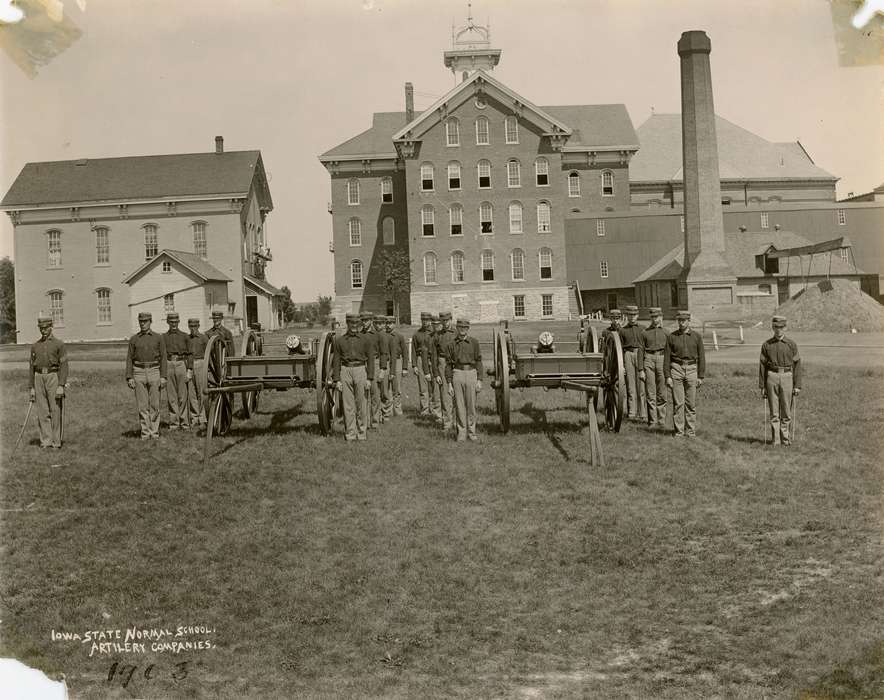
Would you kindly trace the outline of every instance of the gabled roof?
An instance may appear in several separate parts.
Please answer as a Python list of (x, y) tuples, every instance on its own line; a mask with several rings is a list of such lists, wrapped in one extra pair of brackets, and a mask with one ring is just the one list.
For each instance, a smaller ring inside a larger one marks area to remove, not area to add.
[(287, 296), (282, 291), (269, 283), (265, 280), (261, 280), (247, 275), (243, 275), (245, 282), (266, 294), (273, 296), (278, 296), (282, 297)]
[(565, 151), (586, 150), (592, 147), (619, 147), (626, 150), (639, 148), (639, 140), (625, 105), (621, 104), (604, 104), (600, 105), (582, 105), (548, 106), (540, 107), (546, 112), (558, 118), (572, 128), (572, 134), (563, 149)]
[[(749, 179), (772, 180), (787, 178), (837, 180), (833, 175), (815, 165), (800, 143), (772, 143), (716, 115), (716, 129), (720, 179)], [(682, 127), (680, 114), (654, 114), (637, 129), (641, 146), (630, 162), (629, 177), (631, 182), (670, 181), (682, 181)]]
[(164, 249), (155, 256), (140, 266), (122, 281), (130, 285), (135, 279), (145, 273), (164, 259), (168, 259), (177, 263), (196, 276), (204, 282), (209, 281), (219, 281), (228, 282), (232, 280), (198, 255), (189, 252)]
[(89, 159), (28, 163), (24, 167), (0, 204), (0, 209), (13, 209), (31, 206), (60, 205), (182, 198), (217, 195), (221, 196), (242, 197), (248, 195), (257, 174), (259, 178), (257, 191), (261, 208), (273, 209), (260, 151), (240, 151)]
[(329, 161), (339, 157), (352, 157), (359, 156), (386, 157), (395, 158), (397, 154), (392, 139), (394, 133), (406, 124), (406, 112), (388, 112), (374, 113), (372, 127), (356, 136), (329, 150), (319, 156), (320, 161)]

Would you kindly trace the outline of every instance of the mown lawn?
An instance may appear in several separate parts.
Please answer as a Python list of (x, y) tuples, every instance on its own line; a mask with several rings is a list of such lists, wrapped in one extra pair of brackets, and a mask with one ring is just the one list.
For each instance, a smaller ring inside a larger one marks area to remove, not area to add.
[[(884, 602), (881, 573), (881, 427), (884, 420), (884, 373), (810, 367), (799, 411), (799, 436), (791, 449), (762, 446), (762, 413), (753, 368), (718, 365), (701, 391), (700, 437), (681, 441), (627, 423), (620, 434), (602, 433), (607, 467), (591, 469), (581, 394), (536, 390), (513, 393), (513, 429), (501, 435), (487, 386), (481, 399), (481, 443), (456, 444), (415, 416), (413, 395), (406, 414), (357, 445), (318, 435), (311, 392), (266, 392), (258, 415), (215, 442), (211, 463), (201, 464), (201, 442), (192, 435), (164, 433), (158, 444), (139, 441), (134, 402), (118, 371), (75, 374), (70, 391), (67, 444), (59, 454), (24, 443), (13, 461), (8, 457), (26, 410), (25, 373), (1, 372), (3, 450), (0, 655), (11, 655), (55, 675), (63, 672), (75, 698), (131, 697), (638, 698), (884, 697)], [(89, 645), (50, 640), (51, 631), (170, 627), (206, 624), (214, 649), (178, 653), (89, 655)], [(112, 663), (136, 665), (125, 688), (120, 673), (107, 680)]]

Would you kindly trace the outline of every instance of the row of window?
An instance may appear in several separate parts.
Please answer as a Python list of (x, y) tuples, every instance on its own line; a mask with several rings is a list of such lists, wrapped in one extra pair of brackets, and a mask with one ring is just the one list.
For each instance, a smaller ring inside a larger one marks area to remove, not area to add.
[[(102, 226), (93, 227), (95, 238), (95, 256), (96, 264), (101, 265), (110, 264), (110, 232), (108, 227)], [(47, 265), (51, 268), (62, 268), (62, 232), (56, 229), (47, 231)], [(144, 232), (144, 240), (145, 260), (150, 260), (158, 254), (159, 250), (157, 224), (144, 224), (142, 228)], [(207, 247), (206, 222), (196, 221), (191, 224), (193, 239), (193, 245), (194, 253), (204, 258), (207, 258)]]
[[(362, 223), (360, 219), (356, 217), (352, 217), (348, 222), (348, 226), (349, 242), (351, 247), (357, 247), (362, 245)], [(393, 217), (385, 217), (382, 222), (382, 239), (384, 245), (395, 245), (395, 223)]]
[[(479, 205), (478, 212), (479, 233), (483, 235), (494, 235), (494, 206), (489, 202), (483, 202)], [(524, 233), (524, 209), (521, 202), (515, 201), (509, 204), (507, 209), (509, 228), (509, 233), (514, 234)], [(456, 203), (448, 206), (449, 236), (461, 236), (464, 232), (463, 214), (464, 210), (462, 205)], [(540, 201), (536, 207), (537, 233), (551, 233), (551, 207), (548, 201)], [(435, 207), (428, 203), (421, 208), (422, 237), (432, 237), (436, 236)]]
[[(474, 126), (476, 145), (491, 145), (491, 122), (486, 116), (480, 116), (475, 119)], [(454, 147), (461, 145), (461, 127), (459, 118), (452, 117), (445, 120), (445, 141), (447, 146)], [(519, 144), (518, 119), (514, 116), (507, 116), (504, 120), (504, 139), (506, 144)]]
[[(104, 325), (112, 323), (111, 296), (111, 288), (100, 288), (95, 290), (97, 307), (97, 324)], [(55, 326), (64, 326), (64, 292), (57, 290), (52, 290), (47, 293), (49, 301), (49, 311)], [(174, 311), (174, 293), (164, 295), (164, 311), (169, 312)]]

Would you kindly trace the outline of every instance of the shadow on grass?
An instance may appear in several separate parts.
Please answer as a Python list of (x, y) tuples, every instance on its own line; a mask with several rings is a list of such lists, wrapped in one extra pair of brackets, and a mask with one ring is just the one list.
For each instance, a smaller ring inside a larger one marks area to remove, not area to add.
[(747, 436), (743, 435), (737, 435), (729, 433), (724, 436), (729, 440), (749, 444), (753, 444), (757, 445), (766, 443), (765, 441), (756, 437)]

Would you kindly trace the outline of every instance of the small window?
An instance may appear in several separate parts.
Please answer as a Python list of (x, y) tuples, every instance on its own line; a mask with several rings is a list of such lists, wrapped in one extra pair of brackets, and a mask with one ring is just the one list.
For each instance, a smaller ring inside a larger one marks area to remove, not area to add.
[(764, 272), (767, 274), (779, 274), (779, 258), (771, 258), (764, 254)]
[(769, 229), (769, 214), (766, 212), (761, 212), (760, 219), (761, 229)]
[(437, 256), (432, 252), (428, 252), (423, 257), (424, 279), (424, 285), (433, 285), (437, 284)]
[(384, 177), (381, 181), (381, 185), (382, 203), (393, 203), (393, 182), (391, 177)]
[(455, 118), (449, 118), (446, 123), (446, 134), (447, 146), (459, 146), (459, 121)]
[(493, 234), (493, 208), (490, 202), (482, 202), (479, 209), (480, 229), (481, 234)]
[(601, 260), (600, 263), (600, 278), (604, 279), (608, 278), (608, 264), (607, 260)]
[(105, 227), (95, 227), (96, 243), (96, 263), (100, 265), (109, 264), (109, 230)]
[(505, 142), (508, 144), (519, 144), (518, 122), (517, 118), (514, 116), (508, 116), (505, 120)]
[(606, 234), (605, 220), (597, 220), (597, 236), (605, 236)]
[(847, 248), (842, 248), (838, 251), (840, 256), (843, 261), (848, 262), (849, 260), (849, 249)]
[(758, 289), (759, 293), (766, 294), (770, 295), (772, 293), (772, 289), (771, 284), (762, 283), (758, 285)]
[(513, 300), (513, 314), (515, 318), (523, 318), (526, 316), (525, 309), (525, 299), (524, 295), (514, 295)]
[(162, 268), (162, 273), (167, 274), (171, 273), (172, 271), (172, 266), (170, 261), (166, 260), (162, 262), (161, 270)]
[(395, 245), (395, 223), (393, 217), (385, 217), (382, 222), (382, 226), (383, 244), (389, 246)]
[(511, 263), (512, 281), (524, 281), (525, 277), (524, 268), (524, 252), (519, 248), (513, 250), (511, 257)]
[(362, 228), (360, 219), (353, 217), (348, 221), (349, 244), (352, 247), (362, 246)]
[(518, 160), (513, 159), (507, 162), (507, 186), (511, 188), (521, 187), (520, 164)]
[(164, 312), (171, 312), (175, 310), (174, 303), (174, 294), (170, 293), (163, 296), (164, 306)]
[(207, 257), (206, 223), (199, 221), (192, 224), (193, 234), (194, 253), (203, 258)]
[[(616, 293), (607, 293), (607, 306), (608, 310), (615, 309), (618, 307), (618, 297)], [(673, 307), (678, 305), (673, 303)]]
[(363, 286), (363, 267), (360, 260), (353, 260), (350, 265), (351, 277), (351, 288), (356, 289), (361, 289)]
[(463, 235), (462, 221), (463, 215), (463, 207), (459, 204), (452, 204), (449, 208), (450, 234), (452, 236), (459, 236)]
[(509, 230), (511, 234), (519, 234), (523, 233), (523, 205), (519, 202), (512, 202), (509, 206)]
[(837, 209), (837, 215), (838, 225), (846, 225), (846, 213), (844, 209)]
[(580, 178), (578, 172), (571, 172), (568, 177), (568, 193), (569, 197), (580, 197)]
[(348, 181), (347, 187), (348, 205), (356, 205), (360, 204), (360, 182), (354, 178)]
[(602, 196), (614, 196), (614, 176), (612, 172), (608, 170), (602, 172)]
[(490, 141), (489, 121), (485, 116), (481, 116), (476, 119), (475, 128), (476, 126), (476, 145), (489, 145)]
[(731, 198), (729, 197), (725, 197), (721, 199), (721, 202), (722, 206), (730, 206), (731, 204)]
[(552, 279), (552, 250), (549, 248), (542, 248), (539, 252), (539, 259), (540, 279), (545, 280)]
[(549, 233), (551, 230), (551, 215), (550, 204), (544, 201), (540, 201), (537, 206), (538, 233)]
[(463, 253), (459, 251), (455, 251), (451, 256), (452, 282), (455, 283), (463, 283), (465, 278), (464, 267), (464, 257)]
[(553, 294), (543, 294), (542, 297), (542, 317), (551, 317), (553, 314)]
[(481, 259), (482, 281), (494, 281), (494, 258), (493, 251), (489, 250), (483, 250), (481, 254)]
[(112, 322), (111, 311), (111, 305), (110, 298), (111, 290), (107, 288), (101, 288), (97, 290), (97, 322), (100, 324), (108, 324)]
[(685, 233), (685, 218), (682, 214), (682, 216), (680, 216), (680, 229), (681, 233)]
[(425, 163), (421, 165), (421, 191), (434, 191), (434, 166), (430, 163)]
[(54, 325), (64, 325), (63, 292), (55, 290), (48, 293), (49, 300), (50, 314), (53, 321)]
[(48, 256), (48, 267), (53, 268), (61, 268), (62, 266), (61, 231), (55, 230), (50, 230), (47, 234)]
[(482, 160), (477, 163), (478, 185), (480, 189), (487, 189), (491, 188), (491, 163), (486, 160)]
[(447, 165), (448, 181), (448, 190), (461, 190), (461, 165), (457, 162), (452, 162)]
[(147, 224), (142, 228), (144, 229), (145, 245), (145, 260), (150, 260), (158, 254), (158, 243), (157, 226), (153, 224)]
[(422, 223), (422, 233), (424, 237), (431, 237), (435, 235), (434, 230), (434, 209), (432, 205), (426, 205), (421, 209)]
[[(677, 281), (670, 281), (670, 306), (674, 308), (678, 308), (680, 306), (678, 285)], [(610, 308), (616, 308), (615, 306)]]
[(536, 186), (549, 186), (549, 161), (545, 158), (538, 158), (535, 162)]

